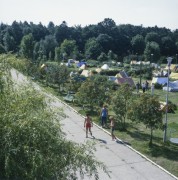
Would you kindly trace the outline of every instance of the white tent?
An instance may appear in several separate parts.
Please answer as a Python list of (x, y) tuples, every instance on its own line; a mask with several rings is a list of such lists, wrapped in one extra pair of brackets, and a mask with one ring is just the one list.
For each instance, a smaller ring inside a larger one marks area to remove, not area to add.
[(101, 69), (106, 70), (110, 69), (108, 68), (110, 67), (106, 64), (104, 64), (101, 68)]
[(155, 84), (156, 83), (163, 85), (167, 83), (167, 77), (153, 77), (152, 82), (153, 83)]
[[(178, 79), (177, 81), (169, 82), (169, 84), (168, 91), (174, 92), (172, 91), (178, 91)], [(167, 86), (163, 87), (163, 90), (166, 91), (167, 91)]]
[(84, 64), (79, 68), (80, 70), (83, 69), (83, 70), (86, 69), (86, 65)]

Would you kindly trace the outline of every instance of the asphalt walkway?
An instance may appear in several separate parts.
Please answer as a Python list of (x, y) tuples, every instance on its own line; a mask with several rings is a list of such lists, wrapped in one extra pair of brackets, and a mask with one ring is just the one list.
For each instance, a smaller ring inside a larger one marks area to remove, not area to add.
[[(135, 150), (130, 146), (126, 144), (119, 139), (116, 141), (112, 141), (111, 137), (109, 132), (95, 124), (92, 129), (93, 137), (86, 138), (84, 126), (84, 117), (82, 116), (72, 108), (64, 103), (57, 100), (53, 103), (54, 106), (63, 107), (64, 112), (67, 116), (62, 122), (63, 126), (61, 127), (66, 134), (67, 139), (71, 140), (78, 143), (86, 143), (86, 141), (96, 141), (96, 150), (95, 154), (96, 158), (104, 163), (108, 168), (110, 172), (110, 179), (104, 172), (100, 171), (99, 176), (101, 180), (110, 180), (108, 179), (117, 180), (174, 180), (178, 178), (173, 175), (150, 160), (146, 157)], [(86, 180), (90, 178), (85, 177)]]

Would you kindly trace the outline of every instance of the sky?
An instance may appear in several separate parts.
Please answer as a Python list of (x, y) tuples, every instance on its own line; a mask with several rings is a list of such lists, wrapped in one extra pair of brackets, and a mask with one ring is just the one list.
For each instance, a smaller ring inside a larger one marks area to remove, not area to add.
[(90, 24), (97, 24), (107, 18), (113, 19), (116, 25), (124, 24), (141, 25), (144, 27), (152, 27), (156, 26), (161, 27), (165, 27), (172, 30), (178, 29), (178, 0), (0, 0), (0, 23), (3, 23), (11, 25), (13, 21), (22, 22), (26, 21), (28, 22), (32, 22), (35, 24), (41, 23), (46, 26), (51, 21), (56, 25), (60, 25), (62, 21), (66, 21), (68, 26), (73, 26), (80, 25), (83, 27)]

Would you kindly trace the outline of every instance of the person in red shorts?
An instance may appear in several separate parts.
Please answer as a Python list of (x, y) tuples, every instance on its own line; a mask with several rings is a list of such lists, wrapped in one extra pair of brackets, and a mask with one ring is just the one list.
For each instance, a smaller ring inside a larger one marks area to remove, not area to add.
[(88, 113), (87, 115), (86, 113), (86, 117), (84, 123), (84, 127), (86, 127), (86, 138), (88, 138), (88, 129), (92, 137), (91, 127), (93, 127), (93, 123), (91, 118)]

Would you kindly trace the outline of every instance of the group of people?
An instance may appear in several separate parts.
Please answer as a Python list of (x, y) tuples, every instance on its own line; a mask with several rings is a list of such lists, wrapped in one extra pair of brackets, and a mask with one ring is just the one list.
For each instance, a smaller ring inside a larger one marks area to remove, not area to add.
[[(147, 80), (145, 81), (147, 82), (143, 82), (141, 85), (141, 87), (144, 94), (146, 90), (147, 91), (149, 88), (149, 84)], [(138, 94), (140, 86), (139, 82), (138, 81), (136, 84), (136, 90)]]
[[(85, 120), (84, 122), (84, 126), (86, 129), (86, 138), (88, 138), (88, 132), (90, 132), (91, 137), (92, 135), (91, 127), (93, 127), (93, 125), (92, 118), (88, 115), (90, 114), (86, 114)], [(102, 128), (106, 127), (107, 125), (108, 111), (105, 105), (104, 104), (103, 108), (102, 108), (100, 113), (101, 121)], [(113, 117), (111, 115), (109, 119), (110, 120), (110, 124), (111, 132), (112, 140), (116, 140), (116, 138), (114, 134), (115, 126), (115, 122)]]

